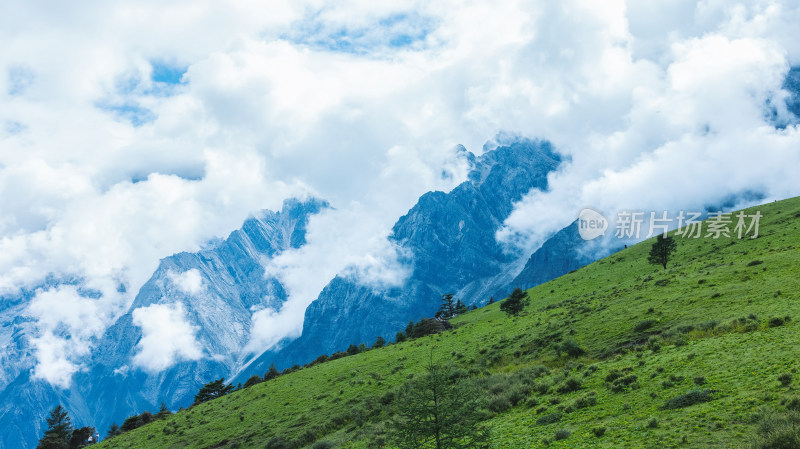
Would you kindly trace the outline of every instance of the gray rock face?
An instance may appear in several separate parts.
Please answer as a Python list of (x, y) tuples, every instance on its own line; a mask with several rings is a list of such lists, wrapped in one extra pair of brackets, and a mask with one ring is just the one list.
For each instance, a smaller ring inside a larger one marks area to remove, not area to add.
[(590, 244), (581, 239), (578, 232), (578, 223), (575, 221), (552, 236), (537, 250), (532, 254), (521, 271), (512, 282), (513, 286), (527, 289), (546, 282), (594, 261), (598, 257), (592, 252), (588, 251)]
[[(0, 342), (17, 349), (0, 353), (3, 365), (0, 401), (0, 448), (35, 447), (46, 415), (57, 402), (65, 405), (76, 423), (96, 426), (102, 434), (114, 420), (120, 424), (127, 416), (147, 410), (157, 410), (161, 401), (173, 407), (189, 405), (200, 386), (216, 378), (229, 376), (242, 365), (253, 313), (260, 308), (269, 307), (277, 308), (288, 298), (278, 279), (266, 277), (262, 262), (290, 248), (298, 248), (304, 244), (307, 219), (328, 206), (327, 202), (312, 199), (305, 201), (287, 200), (280, 212), (267, 211), (247, 221), (227, 238), (198, 253), (180, 253), (163, 259), (150, 280), (140, 289), (128, 313), (119, 318), (96, 343), (86, 371), (76, 373), (71, 390), (56, 390), (45, 382), (30, 378), (30, 371), (35, 362), (29, 344), (25, 319), (19, 317), (26, 306), (25, 300), (1, 313)], [(134, 323), (134, 310), (157, 304), (182, 304), (186, 321), (196, 329), (195, 338), (202, 351), (201, 359), (180, 361), (166, 370), (152, 373), (132, 364), (142, 338), (142, 329)], [(197, 284), (188, 290), (175, 278), (194, 269)]]
[(390, 339), (411, 320), (433, 316), (439, 306), (442, 293), (454, 293), (467, 304), (484, 305), (492, 295), (500, 299), (510, 292), (515, 278), (527, 259), (505, 253), (494, 235), (513, 209), (513, 204), (532, 189), (547, 190), (547, 174), (559, 167), (561, 160), (548, 142), (522, 140), (493, 150), (476, 159), (470, 154), (473, 166), (467, 180), (448, 193), (431, 191), (422, 196), (414, 207), (394, 225), (391, 238), (411, 256), (408, 262), (413, 264), (413, 273), (402, 287), (377, 290), (352, 277), (337, 276), (307, 309), (301, 337), (278, 350), (265, 353), (249, 366), (239, 378), (255, 374), (263, 374), (272, 362), (282, 368), (297, 363), (306, 363), (321, 355), (345, 349), (351, 344), (372, 343), (379, 336)]

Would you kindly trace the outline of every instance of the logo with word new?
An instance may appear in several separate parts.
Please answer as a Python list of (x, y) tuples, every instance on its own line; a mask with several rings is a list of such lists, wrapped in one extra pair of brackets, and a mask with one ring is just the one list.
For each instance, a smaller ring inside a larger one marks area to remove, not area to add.
[(609, 226), (608, 220), (600, 213), (591, 209), (586, 208), (581, 210), (578, 217), (578, 228), (580, 237), (585, 240), (592, 240), (600, 236), (604, 235)]

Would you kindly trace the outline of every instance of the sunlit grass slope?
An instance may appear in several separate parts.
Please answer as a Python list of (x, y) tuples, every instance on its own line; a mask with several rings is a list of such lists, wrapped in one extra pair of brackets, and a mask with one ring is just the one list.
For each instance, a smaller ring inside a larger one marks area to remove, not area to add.
[[(422, 373), (432, 351), (437, 359), (459, 365), (471, 378), (482, 379), (486, 395), (486, 425), (491, 429), (495, 448), (561, 447), (646, 448), (683, 447), (744, 447), (754, 430), (753, 413), (761, 406), (782, 410), (787, 399), (799, 395), (800, 315), (800, 198), (754, 207), (763, 214), (759, 239), (676, 239), (679, 247), (667, 269), (646, 263), (652, 240), (631, 247), (567, 275), (528, 291), (530, 302), (520, 317), (508, 318), (495, 303), (453, 319), (454, 330), (316, 365), (205, 403), (104, 442), (96, 448), (264, 448), (277, 437), (298, 447), (322, 447), (321, 440), (343, 448), (392, 447), (387, 443), (395, 388)], [(669, 400), (690, 392), (706, 401), (678, 408), (665, 407)], [(558, 350), (573, 338), (586, 353), (573, 357)], [(784, 372), (794, 375), (785, 387), (778, 379)], [(579, 381), (577, 392), (564, 387), (570, 379)]]

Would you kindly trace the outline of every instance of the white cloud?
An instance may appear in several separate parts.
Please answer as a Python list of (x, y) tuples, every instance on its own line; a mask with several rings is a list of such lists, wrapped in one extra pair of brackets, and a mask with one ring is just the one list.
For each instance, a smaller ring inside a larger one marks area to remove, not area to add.
[[(777, 131), (765, 124), (761, 109), (766, 98), (773, 98), (789, 65), (800, 65), (799, 6), (792, 0), (603, 2), (602, 6), (587, 1), (435, 2), (378, 2), (354, 0), (333, 3), (298, 1), (216, 3), (109, 2), (65, 8), (58, 2), (9, 2), (0, 18), (0, 158), (0, 295), (13, 296), (50, 278), (78, 280), (82, 288), (98, 292), (94, 310), (103, 329), (129, 307), (135, 294), (164, 257), (180, 251), (197, 251), (207, 239), (224, 236), (261, 208), (277, 209), (284, 198), (311, 192), (331, 201), (336, 211), (312, 221), (308, 247), (282, 256), (272, 265), (289, 286), (291, 301), (280, 311), (257, 314), (254, 341), (266, 343), (298, 331), (303, 310), (333, 274), (348, 266), (358, 267), (358, 275), (381, 283), (395, 282), (403, 273), (386, 238), (392, 224), (425, 190), (448, 190), (464, 177), (464, 168), (450, 149), (459, 142), (476, 151), (500, 130), (549, 139), (573, 160), (551, 179), (551, 191), (524, 199), (499, 237), (529, 250), (547, 234), (568, 222), (581, 207), (692, 207), (744, 190), (761, 190), (769, 199), (796, 195), (797, 128)], [(63, 338), (68, 314), (37, 308), (35, 338)], [(181, 85), (167, 88), (150, 79), (155, 64), (186, 68)], [(77, 351), (64, 359), (78, 368), (82, 357)], [(54, 363), (41, 352), (40, 363)]]
[(133, 323), (142, 329), (142, 337), (136, 347), (136, 353), (133, 359), (133, 365), (151, 372), (160, 372), (179, 361), (196, 360), (200, 359), (204, 353), (196, 340), (195, 335), (198, 329), (186, 320), (184, 303), (177, 302), (170, 304), (154, 304), (146, 307), (138, 308), (133, 311)]
[(401, 285), (410, 273), (410, 268), (400, 260), (403, 255), (398, 247), (387, 239), (391, 224), (384, 218), (391, 215), (375, 214), (358, 203), (341, 210), (327, 210), (310, 218), (307, 229), (307, 244), (298, 249), (287, 251), (265, 262), (266, 275), (278, 277), (290, 297), (279, 310), (267, 309), (257, 311), (253, 316), (250, 339), (245, 350), (249, 352), (260, 352), (273, 346), (286, 337), (298, 337), (302, 328), (305, 309), (319, 294), (328, 282), (338, 274), (355, 277), (364, 284), (379, 288)]
[(168, 277), (173, 284), (177, 286), (179, 290), (189, 295), (197, 295), (203, 293), (205, 289), (203, 285), (202, 275), (198, 269), (193, 268), (181, 273), (177, 273), (171, 270), (168, 273)]
[[(69, 342), (63, 338), (58, 337), (49, 332), (47, 332), (42, 335), (31, 340), (36, 352), (36, 356), (39, 362), (32, 371), (35, 378), (44, 380), (53, 385), (63, 389), (69, 388), (72, 376), (80, 368), (68, 358), (77, 354), (69, 346)], [(86, 352), (80, 352), (77, 355), (85, 355)]]
[(67, 388), (72, 374), (81, 368), (81, 359), (89, 353), (92, 339), (98, 336), (104, 331), (107, 318), (107, 305), (100, 300), (83, 296), (75, 285), (64, 285), (58, 287), (38, 291), (26, 309), (26, 314), (36, 319), (36, 333), (31, 340), (38, 363), (34, 370), (34, 377), (42, 379), (62, 388)]
[(719, 205), (732, 196), (740, 195), (738, 207), (754, 202), (752, 191), (767, 199), (782, 199), (800, 193), (800, 182), (786, 170), (800, 162), (800, 133), (795, 126), (779, 131), (765, 122), (766, 100), (779, 91), (788, 66), (785, 54), (774, 42), (762, 39), (730, 39), (715, 33), (672, 44), (670, 56), (671, 63), (663, 68), (660, 82), (640, 87), (633, 100), (628, 122), (612, 134), (588, 136), (580, 149), (572, 152), (573, 162), (551, 179), (551, 192), (531, 194), (520, 202), (498, 236), (505, 241), (535, 247), (559, 223), (565, 225), (575, 218), (577, 211), (586, 206), (598, 208), (613, 216), (620, 210), (675, 211), (679, 209), (698, 210)]

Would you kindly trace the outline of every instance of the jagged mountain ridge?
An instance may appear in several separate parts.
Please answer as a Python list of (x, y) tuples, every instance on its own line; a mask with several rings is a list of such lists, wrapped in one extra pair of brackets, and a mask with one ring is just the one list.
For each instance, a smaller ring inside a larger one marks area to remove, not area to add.
[[(379, 336), (390, 339), (410, 321), (433, 315), (440, 305), (439, 299), (443, 293), (454, 293), (467, 304), (485, 304), (491, 296), (499, 299), (506, 296), (515, 285), (515, 279), (529, 259), (506, 252), (496, 238), (496, 233), (513, 209), (515, 203), (532, 189), (547, 190), (547, 175), (560, 167), (561, 158), (547, 141), (518, 140), (499, 147), (477, 158), (468, 154), (473, 166), (467, 180), (448, 193), (430, 192), (423, 195), (415, 206), (395, 224), (391, 237), (410, 257), (413, 268), (412, 276), (401, 286), (381, 290), (361, 282), (353, 276), (341, 275), (332, 280), (306, 310), (302, 336), (282, 348), (264, 353), (236, 379), (243, 379), (252, 374), (261, 374), (273, 363), (280, 367), (309, 362), (319, 355), (346, 349), (350, 344), (371, 343)], [(564, 252), (564, 258), (572, 258), (547, 273), (549, 280), (574, 268), (586, 259), (578, 258), (578, 251)], [(559, 233), (559, 238), (576, 240), (572, 245), (576, 247), (581, 244), (577, 233)]]

